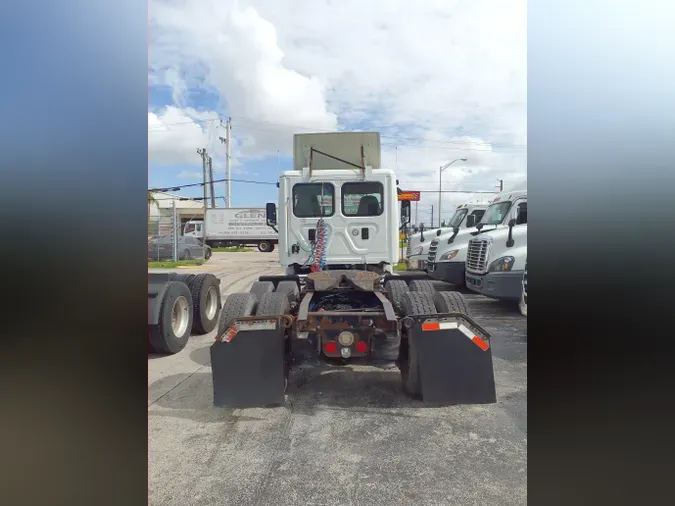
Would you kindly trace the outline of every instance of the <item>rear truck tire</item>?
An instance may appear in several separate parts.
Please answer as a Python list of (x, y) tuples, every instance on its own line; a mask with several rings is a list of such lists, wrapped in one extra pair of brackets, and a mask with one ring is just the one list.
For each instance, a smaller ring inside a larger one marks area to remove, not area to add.
[(445, 291), (441, 292), (436, 292), (433, 297), (433, 301), (438, 312), (439, 313), (462, 313), (470, 317), (472, 316), (469, 305), (462, 293), (455, 291)]
[(252, 285), (249, 292), (256, 295), (259, 302), (263, 295), (267, 293), (274, 292), (274, 283), (270, 281), (255, 281)]
[(174, 354), (180, 352), (186, 345), (190, 337), (193, 321), (192, 294), (185, 283), (177, 281), (170, 281), (167, 285), (160, 308), (158, 324), (149, 326), (149, 339), (152, 350), (158, 353)]
[(256, 316), (271, 316), (286, 315), (290, 313), (290, 301), (286, 293), (278, 292), (272, 292), (263, 294), (258, 304), (256, 312)]
[(388, 297), (391, 303), (396, 307), (401, 308), (403, 294), (409, 291), (407, 283), (403, 280), (390, 280), (385, 283), (385, 289), (387, 292)]
[(195, 278), (195, 274), (173, 274), (169, 276), (172, 281), (176, 281), (184, 283), (189, 286), (190, 282)]
[(257, 247), (260, 252), (270, 252), (273, 250), (273, 246), (271, 242), (267, 241), (261, 241), (263, 242), (259, 242)]
[(283, 281), (279, 281), (275, 289), (275, 293), (282, 293), (286, 295), (291, 303), (296, 302), (299, 296), (299, 286), (295, 281), (285, 280)]
[[(402, 340), (399, 358), (399, 367), (403, 383), (403, 390), (411, 397), (418, 400), (422, 400), (422, 392), (420, 380), (420, 370), (416, 344), (413, 339), (408, 338)], [(432, 295), (421, 291), (405, 292), (402, 299), (402, 308), (406, 316), (437, 314)]]
[(432, 294), (436, 293), (436, 289), (432, 281), (428, 280), (422, 280), (416, 279), (418, 280), (412, 280), (409, 285), (410, 291), (417, 292), (422, 292)]
[(192, 294), (194, 311), (193, 320), (193, 333), (198, 334), (206, 334), (212, 331), (218, 323), (219, 312), (221, 307), (221, 303), (220, 284), (218, 278), (212, 274), (200, 274), (193, 277), (188, 286)]
[(257, 299), (255, 295), (250, 293), (235, 293), (229, 295), (226, 300), (221, 311), (218, 327), (218, 336), (222, 335), (225, 330), (232, 319), (253, 315), (257, 305)]

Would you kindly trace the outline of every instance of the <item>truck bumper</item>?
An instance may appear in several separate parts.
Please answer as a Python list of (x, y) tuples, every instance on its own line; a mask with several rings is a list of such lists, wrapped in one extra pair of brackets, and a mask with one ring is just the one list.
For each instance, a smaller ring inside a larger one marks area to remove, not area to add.
[(457, 285), (463, 285), (465, 282), (465, 262), (441, 262), (437, 263), (427, 263), (428, 273), (432, 278), (452, 284)]
[(498, 272), (481, 275), (466, 273), (466, 286), (472, 291), (491, 298), (503, 300), (519, 300), (522, 292), (522, 283), (524, 271), (505, 272)]
[(416, 256), (412, 256), (406, 259), (407, 267), (408, 270), (421, 270), (419, 271), (425, 270), (427, 262), (426, 261), (427, 257), (422, 255), (418, 255)]

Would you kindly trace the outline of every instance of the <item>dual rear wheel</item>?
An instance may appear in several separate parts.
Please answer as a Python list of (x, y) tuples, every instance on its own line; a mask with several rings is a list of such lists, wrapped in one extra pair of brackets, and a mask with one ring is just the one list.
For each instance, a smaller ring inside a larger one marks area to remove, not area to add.
[[(425, 280), (415, 280), (404, 290), (405, 281), (400, 280), (393, 280), (388, 282), (389, 288), (386, 288), (392, 301), (405, 316), (432, 315), (446, 313), (461, 313), (471, 317), (471, 311), (465, 298), (461, 293), (453, 291), (437, 291), (432, 282)], [(405, 336), (401, 341), (398, 364), (401, 374), (404, 391), (412, 398), (421, 399), (422, 395), (420, 376), (420, 368), (418, 352), (415, 340)]]

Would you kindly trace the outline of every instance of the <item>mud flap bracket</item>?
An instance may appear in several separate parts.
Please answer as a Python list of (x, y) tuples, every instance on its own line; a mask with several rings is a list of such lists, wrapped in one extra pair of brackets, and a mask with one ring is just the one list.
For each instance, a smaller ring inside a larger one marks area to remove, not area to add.
[(411, 345), (416, 348), (418, 358), (420, 387), (423, 401), (431, 404), (446, 405), (469, 404), (488, 404), (496, 402), (496, 392), (489, 334), (466, 315), (459, 313), (406, 317), (402, 322)]
[(285, 334), (291, 320), (287, 317), (248, 317), (234, 320), (210, 348), (212, 370), (214, 403), (215, 407), (238, 408), (264, 406), (284, 403), (287, 372), (285, 361)]

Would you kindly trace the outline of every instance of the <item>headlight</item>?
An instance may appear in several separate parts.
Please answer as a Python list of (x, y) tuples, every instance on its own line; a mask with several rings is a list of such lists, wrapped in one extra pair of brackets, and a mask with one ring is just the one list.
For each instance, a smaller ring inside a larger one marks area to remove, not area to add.
[(497, 259), (489, 265), (488, 272), (509, 272), (512, 268), (515, 260), (514, 257), (508, 256)]
[(460, 250), (451, 250), (441, 255), (438, 261), (447, 261), (451, 260), (456, 256), (459, 251)]

